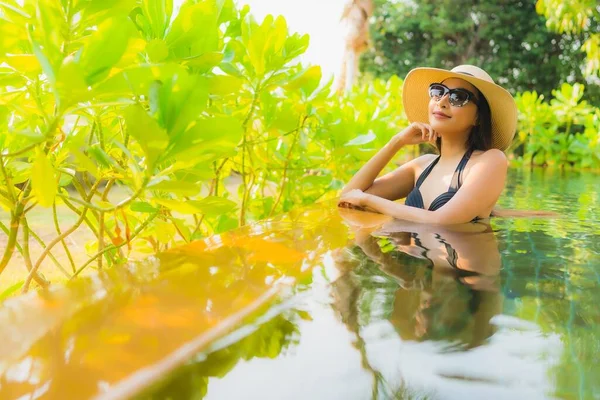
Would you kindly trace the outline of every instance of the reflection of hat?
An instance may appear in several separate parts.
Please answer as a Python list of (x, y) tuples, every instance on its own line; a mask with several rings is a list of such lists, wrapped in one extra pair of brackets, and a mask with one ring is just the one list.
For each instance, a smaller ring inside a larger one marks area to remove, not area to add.
[(405, 113), (410, 122), (418, 122), (429, 123), (428, 109), (429, 97), (428, 90), (430, 83), (439, 83), (448, 78), (460, 78), (474, 85), (483, 95), (489, 104), (491, 112), (492, 142), (492, 147), (504, 150), (508, 148), (516, 132), (517, 118), (517, 106), (512, 96), (507, 90), (496, 84), (490, 76), (482, 69), (472, 65), (460, 65), (449, 71), (444, 69), (423, 67), (412, 69), (405, 78), (403, 84), (403, 101)]

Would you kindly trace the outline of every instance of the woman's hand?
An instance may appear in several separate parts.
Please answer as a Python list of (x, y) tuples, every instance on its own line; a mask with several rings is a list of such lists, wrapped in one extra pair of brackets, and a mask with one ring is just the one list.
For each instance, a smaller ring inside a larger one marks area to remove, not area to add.
[(366, 193), (361, 190), (357, 189), (353, 189), (341, 196), (341, 197), (338, 203), (338, 206), (342, 207), (364, 209), (367, 205), (367, 201), (370, 195), (370, 194)]
[(432, 127), (428, 124), (417, 122), (413, 122), (407, 127), (392, 138), (393, 141), (402, 145), (415, 145), (427, 142), (435, 144), (436, 140), (440, 136), (438, 132), (434, 131)]

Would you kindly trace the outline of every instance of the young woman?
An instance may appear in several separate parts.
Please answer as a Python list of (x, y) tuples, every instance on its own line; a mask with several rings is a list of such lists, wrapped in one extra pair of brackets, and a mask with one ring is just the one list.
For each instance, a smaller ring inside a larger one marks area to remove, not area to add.
[[(504, 151), (510, 144), (516, 131), (517, 109), (514, 99), (508, 91), (496, 84), (484, 70), (471, 65), (460, 65), (449, 71), (435, 68), (415, 68), (408, 73), (403, 83), (403, 103), (410, 125), (392, 138), (377, 154), (362, 167), (343, 189), (339, 206), (361, 207), (407, 221), (440, 224), (458, 224), (489, 217), (505, 185), (508, 165)], [(415, 145), (426, 142), (435, 143), (440, 155), (427, 154), (410, 161), (384, 176), (377, 178), (381, 171), (398, 151), (405, 146)], [(406, 198), (404, 205), (393, 200)]]

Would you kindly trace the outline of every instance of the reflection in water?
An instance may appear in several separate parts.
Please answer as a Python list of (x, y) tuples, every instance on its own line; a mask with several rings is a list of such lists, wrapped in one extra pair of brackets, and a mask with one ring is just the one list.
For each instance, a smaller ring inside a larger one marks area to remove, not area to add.
[[(161, 254), (149, 262), (110, 270), (48, 290), (8, 300), (0, 306), (0, 399), (35, 398), (61, 399), (70, 398), (128, 398), (153, 382), (162, 378), (217, 340), (285, 299), (290, 293), (286, 288), (310, 278), (312, 268), (329, 249), (345, 245), (348, 239), (340, 219), (327, 227), (318, 221), (329, 220), (337, 211), (333, 208), (317, 208), (288, 213), (274, 221), (268, 221), (193, 243)], [(267, 354), (276, 355), (273, 345), (269, 342)], [(257, 355), (261, 349), (252, 348)]]
[(547, 172), (533, 172), (511, 179), (501, 208), (553, 210), (568, 217), (561, 219), (492, 219), (491, 226), (479, 223), (444, 228), (401, 223), (384, 216), (335, 208), (335, 202), (320, 204), (161, 254), (145, 263), (109, 270), (62, 287), (14, 298), (0, 305), (0, 399), (130, 398), (133, 394), (150, 399), (341, 399), (438, 398), (443, 399), (600, 398), (600, 366), (597, 362), (600, 346), (600, 233), (596, 222), (600, 217), (600, 193), (597, 189), (597, 176), (567, 173), (558, 179)]
[[(495, 236), (489, 224), (483, 222), (451, 227), (430, 226), (391, 221), (376, 230), (366, 228), (369, 217), (352, 211), (340, 211), (354, 226), (355, 246), (338, 250), (334, 254), (336, 267), (341, 276), (333, 283), (334, 308), (339, 311), (341, 319), (356, 336), (356, 346), (363, 356), (363, 365), (374, 374), (373, 391), (406, 395), (406, 387), (393, 389), (386, 386), (383, 376), (371, 366), (367, 356), (365, 340), (361, 336), (361, 329), (377, 320), (388, 320), (404, 341), (433, 341), (443, 343), (443, 352), (465, 350), (482, 345), (494, 332), (494, 326), (491, 322), (493, 316), (502, 312), (502, 297), (499, 279), (501, 260)], [(473, 379), (458, 373), (451, 377), (459, 379)], [(381, 279), (382, 272), (390, 278), (393, 283)]]
[(404, 340), (441, 340), (468, 348), (478, 346), (494, 332), (490, 322), (492, 316), (502, 312), (502, 303), (498, 279), (501, 263), (496, 240), (490, 226), (482, 223), (452, 228), (411, 225), (400, 226), (400, 222), (394, 222), (369, 235), (359, 231), (356, 235), (356, 243), (365, 255), (376, 263), (382, 271), (398, 282), (399, 286), (393, 293), (392, 308), (389, 319)]

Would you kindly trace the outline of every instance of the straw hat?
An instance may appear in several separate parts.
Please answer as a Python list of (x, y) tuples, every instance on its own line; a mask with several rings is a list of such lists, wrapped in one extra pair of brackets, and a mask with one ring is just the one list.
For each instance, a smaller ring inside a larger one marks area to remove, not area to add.
[(403, 102), (405, 113), (411, 123), (418, 122), (429, 123), (428, 110), (429, 97), (428, 88), (431, 83), (440, 82), (449, 78), (460, 78), (474, 85), (485, 97), (490, 107), (492, 123), (492, 146), (504, 151), (508, 148), (516, 132), (517, 120), (517, 107), (514, 99), (508, 91), (495, 83), (488, 73), (474, 65), (460, 65), (450, 70), (423, 67), (412, 69), (407, 75), (403, 83)]

